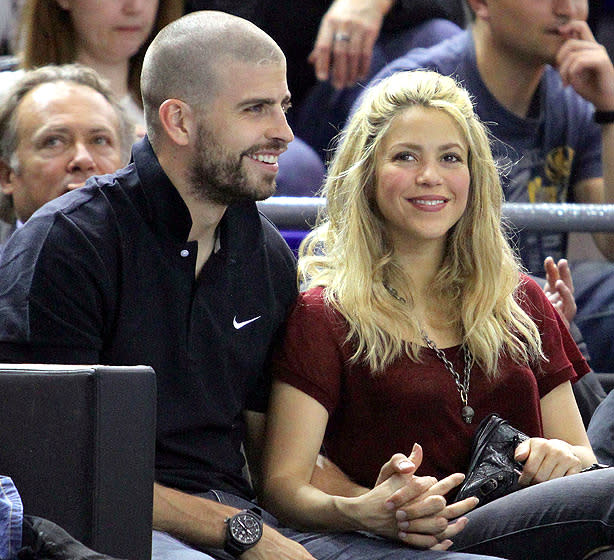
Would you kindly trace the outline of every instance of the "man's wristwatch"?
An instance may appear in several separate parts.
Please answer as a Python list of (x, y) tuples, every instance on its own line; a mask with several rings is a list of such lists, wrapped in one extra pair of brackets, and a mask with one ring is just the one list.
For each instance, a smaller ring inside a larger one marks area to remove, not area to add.
[(226, 538), (224, 546), (224, 550), (228, 553), (237, 558), (246, 551), (257, 544), (262, 536), (263, 532), (263, 522), (260, 509), (255, 507), (248, 510), (243, 510), (228, 518), (224, 521), (227, 525), (226, 532)]

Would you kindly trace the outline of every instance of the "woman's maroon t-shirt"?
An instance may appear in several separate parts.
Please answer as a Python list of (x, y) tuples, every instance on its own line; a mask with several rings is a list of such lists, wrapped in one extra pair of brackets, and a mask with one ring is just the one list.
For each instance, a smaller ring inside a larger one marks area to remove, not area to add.
[[(326, 455), (357, 483), (372, 487), (383, 464), (396, 452), (409, 454), (415, 441), (423, 447), (424, 458), (418, 474), (441, 478), (455, 472), (465, 472), (468, 464), (473, 433), (483, 418), (494, 411), (530, 436), (543, 436), (539, 399), (565, 381), (575, 381), (590, 369), (565, 326), (539, 286), (527, 277), (523, 277), (523, 284), (517, 297), (522, 307), (535, 321), (541, 334), (544, 353), (549, 359), (533, 369), (515, 364), (506, 355), (499, 360), (501, 376), (492, 383), (476, 365), (472, 370), (468, 402), (475, 411), (474, 423), (466, 425), (461, 416), (461, 399), (452, 376), (430, 348), (422, 348), (422, 363), (415, 363), (406, 356), (398, 359), (383, 373), (375, 374), (363, 364), (349, 364), (352, 349), (345, 342), (347, 327), (342, 316), (324, 303), (322, 288), (314, 288), (301, 294), (289, 319), (285, 341), (273, 360), (276, 378), (297, 388), (319, 401), (328, 411), (329, 419), (324, 442)], [(463, 372), (463, 354), (458, 346), (443, 350), (458, 372)]]

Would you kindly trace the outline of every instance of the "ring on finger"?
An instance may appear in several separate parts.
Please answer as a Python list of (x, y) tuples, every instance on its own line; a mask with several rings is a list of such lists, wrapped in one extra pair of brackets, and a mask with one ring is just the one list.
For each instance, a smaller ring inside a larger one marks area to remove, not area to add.
[(333, 37), (335, 41), (350, 41), (352, 36), (348, 33), (340, 32), (336, 32)]

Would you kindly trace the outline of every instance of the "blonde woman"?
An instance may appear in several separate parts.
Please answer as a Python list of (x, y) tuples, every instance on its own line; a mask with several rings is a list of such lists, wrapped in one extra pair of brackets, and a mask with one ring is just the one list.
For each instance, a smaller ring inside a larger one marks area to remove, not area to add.
[[(327, 219), (303, 242), (299, 266), (306, 289), (290, 317), (286, 338), (274, 361), (275, 381), (271, 398), (264, 480), (266, 506), (286, 522), (303, 528), (367, 531), (416, 546), (432, 546), (434, 539), (449, 547), (445, 522), (459, 514), (451, 505), (442, 511), (442, 531), (418, 542), (414, 536), (422, 530), (412, 501), (397, 509), (393, 498), (372, 499), (382, 480), (380, 468), (392, 455), (412, 450), (421, 474), (442, 479), (467, 470), (472, 437), (481, 420), (495, 411), (531, 437), (516, 448), (516, 458), (525, 464), (519, 481), (525, 488), (467, 513), (467, 526), (455, 537), (451, 549), (518, 559), (539, 558), (578, 559), (614, 542), (614, 468), (578, 474), (595, 462), (570, 386), (589, 369), (561, 319), (537, 284), (523, 275), (501, 228), (502, 192), (485, 129), (475, 116), (469, 95), (450, 78), (421, 71), (397, 73), (370, 89), (340, 141), (324, 191), (327, 201)], [(322, 444), (329, 458), (352, 480), (338, 494), (322, 492), (309, 483)], [(401, 474), (387, 479), (391, 492), (400, 486)], [(593, 558), (611, 558), (614, 552), (601, 551)]]

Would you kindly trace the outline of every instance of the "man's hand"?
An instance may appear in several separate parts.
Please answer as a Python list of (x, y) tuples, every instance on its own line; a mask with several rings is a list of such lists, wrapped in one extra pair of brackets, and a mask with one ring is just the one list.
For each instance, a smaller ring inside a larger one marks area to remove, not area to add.
[[(223, 548), (226, 534), (226, 525), (224, 520), (238, 511), (237, 509), (218, 502), (165, 487), (155, 482), (154, 491), (153, 528), (168, 533), (184, 541), (203, 548)], [(263, 525), (263, 535), (258, 544), (244, 553), (241, 557), (250, 560), (315, 560), (300, 544), (285, 537), (271, 527)]]
[(559, 31), (567, 39), (557, 54), (556, 63), (558, 70), (565, 85), (571, 85), (578, 94), (595, 106), (597, 110), (608, 111), (614, 110), (614, 67), (605, 48), (596, 41), (587, 23), (580, 20), (574, 20), (562, 26)]
[(330, 80), (335, 89), (342, 89), (354, 85), (356, 81), (367, 77), (371, 61), (374, 45), (379, 35), (384, 17), (392, 5), (392, 0), (334, 0), (322, 19), (314, 47), (308, 58), (309, 63), (313, 64), (317, 78), (322, 81)]
[(544, 287), (544, 291), (568, 328), (570, 323), (575, 317), (577, 308), (574, 296), (574, 287), (570, 269), (566, 259), (562, 259), (555, 263), (552, 257), (547, 257), (544, 262), (544, 266), (547, 281)]
[(241, 558), (245, 560), (315, 560), (313, 556), (300, 544), (292, 540), (285, 537), (275, 530), (265, 525), (263, 529), (263, 535), (258, 544), (242, 554)]

